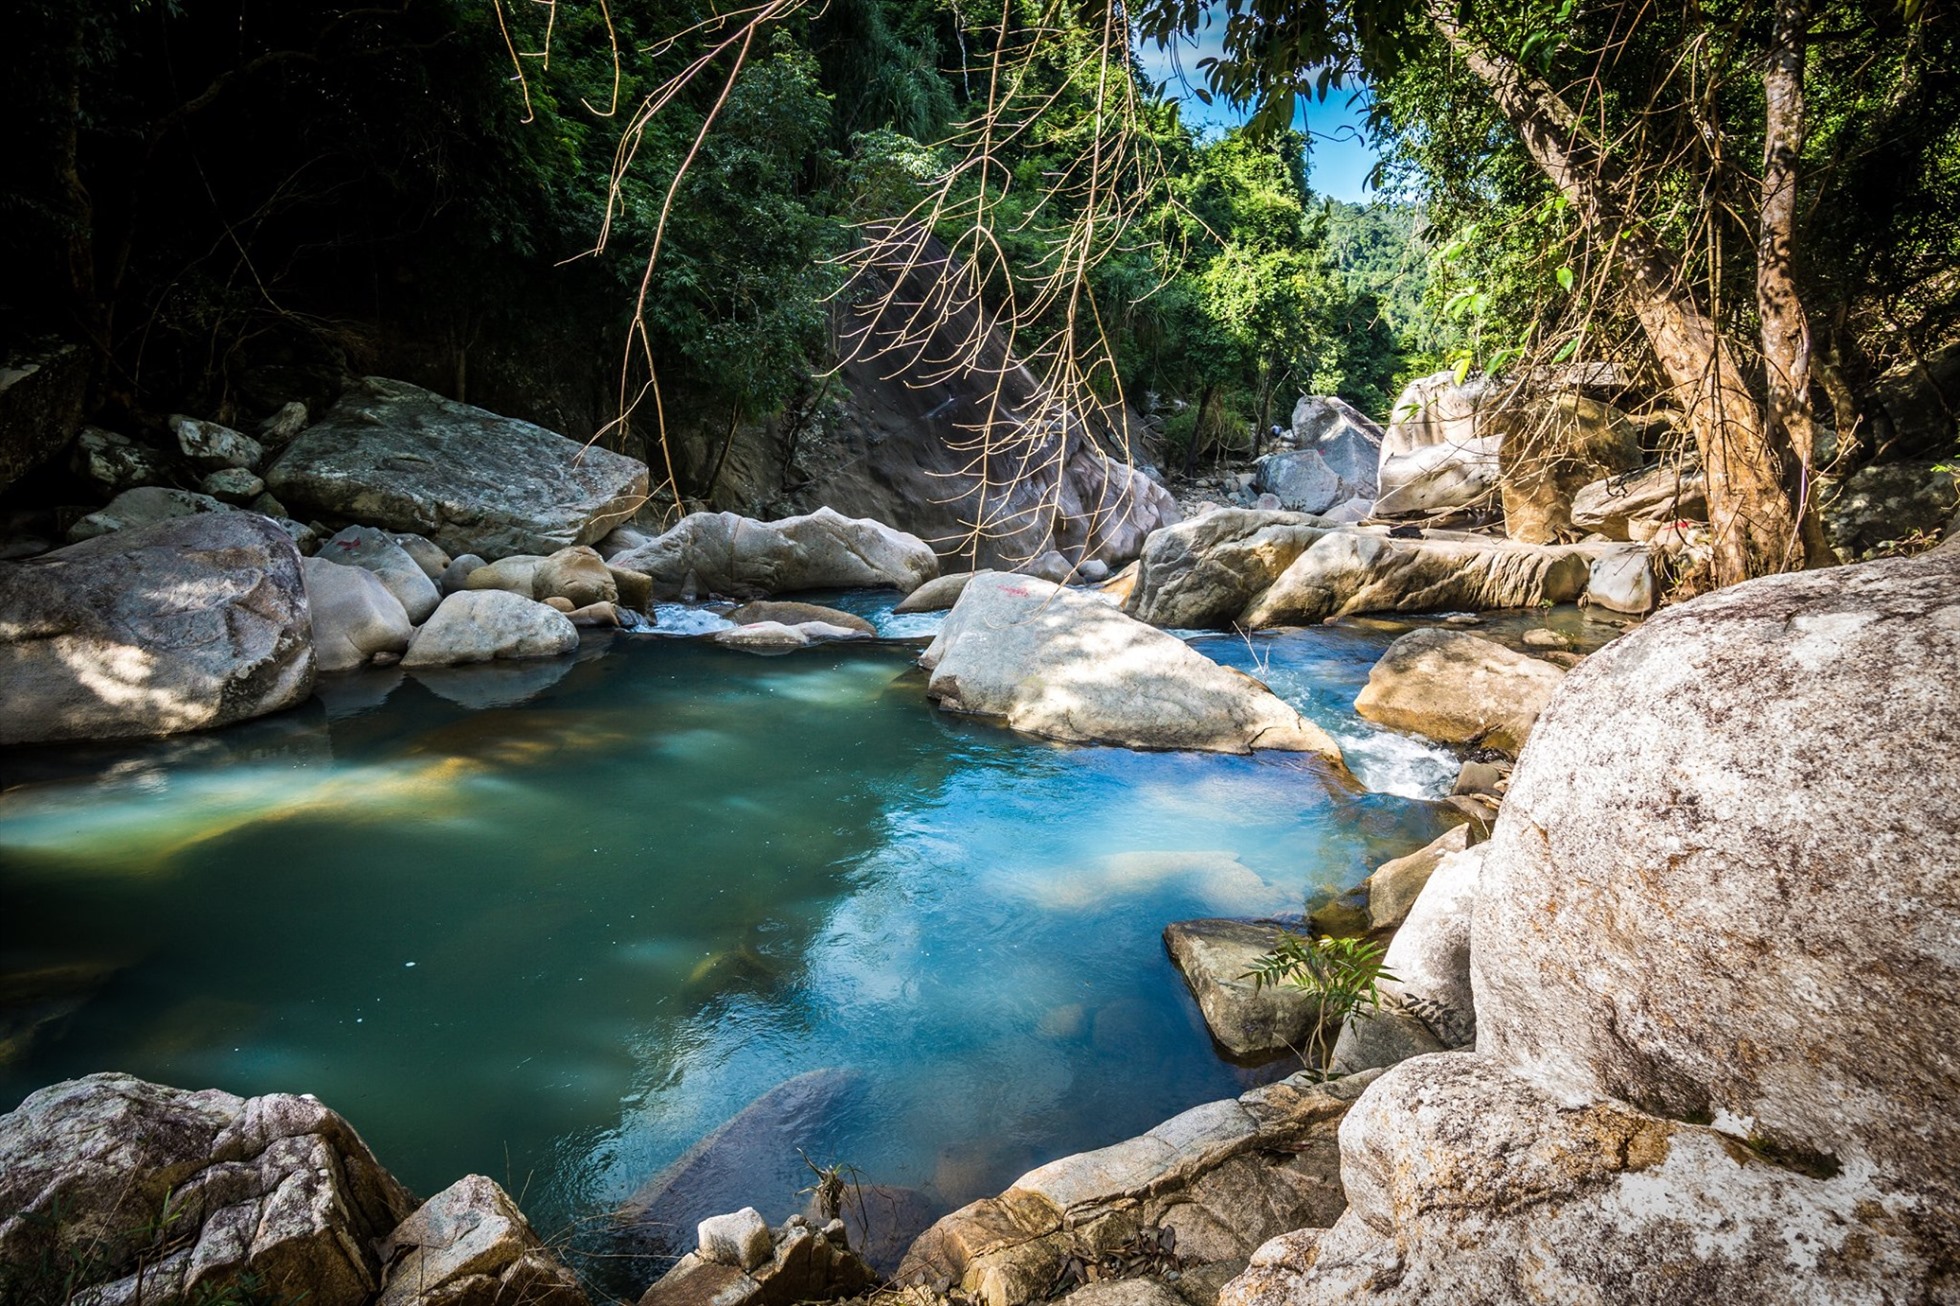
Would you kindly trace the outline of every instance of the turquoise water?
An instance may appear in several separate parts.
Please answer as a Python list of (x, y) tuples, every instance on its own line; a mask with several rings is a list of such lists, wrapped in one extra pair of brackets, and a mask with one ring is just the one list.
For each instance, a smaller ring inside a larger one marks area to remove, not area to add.
[[(6, 760), (0, 804), (0, 977), (67, 967), (33, 1010), (48, 1021), (0, 1064), (0, 1110), (48, 1082), (105, 1068), (190, 1087), (310, 1092), (349, 1117), (391, 1169), (424, 1195), (473, 1170), (503, 1181), (547, 1231), (609, 1212), (696, 1140), (790, 1076), (836, 1066), (856, 1071), (852, 1090), (798, 1137), (813, 1162), (850, 1164), (865, 1181), (914, 1189), (937, 1211), (996, 1190), (1031, 1164), (1129, 1136), (1190, 1105), (1241, 1090), (1254, 1076), (1219, 1059), (1159, 940), (1164, 924), (1187, 916), (1294, 913), (1445, 827), (1434, 803), (1454, 766), (1440, 751), (1365, 727), (1347, 709), (1392, 628), (1330, 627), (1196, 646), (1257, 673), (1345, 741), (1371, 794), (1334, 786), (1303, 756), (1228, 757), (1050, 745), (931, 710), (905, 644), (843, 645), (763, 659), (693, 641), (622, 635), (589, 639), (576, 660), (407, 676), (394, 669), (334, 679), (306, 709), (216, 734), (129, 750), (19, 750)], [(757, 1165), (752, 1202), (777, 1217), (811, 1176), (797, 1156)], [(851, 604), (884, 620), (890, 596), (852, 596)]]

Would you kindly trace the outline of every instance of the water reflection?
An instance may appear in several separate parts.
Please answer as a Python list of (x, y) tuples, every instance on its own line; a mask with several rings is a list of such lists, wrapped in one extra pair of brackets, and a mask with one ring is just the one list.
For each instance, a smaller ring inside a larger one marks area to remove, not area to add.
[[(78, 965), (97, 977), (0, 1064), (0, 1108), (54, 1079), (110, 1067), (185, 1086), (313, 1092), (351, 1118), (393, 1170), (424, 1193), (475, 1170), (504, 1181), (546, 1229), (610, 1213), (747, 1105), (799, 1074), (848, 1070), (859, 1089), (796, 1139), (817, 1164), (848, 1163), (912, 1212), (966, 1202), (1043, 1159), (1138, 1132), (1191, 1103), (1239, 1090), (1245, 1074), (1219, 1061), (1160, 944), (1163, 924), (1190, 915), (1298, 911), (1317, 885), (1342, 888), (1442, 829), (1436, 808), (1389, 794), (1333, 791), (1301, 760), (1057, 747), (930, 711), (901, 647), (832, 647), (772, 660), (737, 659), (682, 641), (617, 636), (608, 656), (554, 664), (552, 678), (507, 704), (503, 688), (445, 692), (421, 673), (348, 679), (296, 725), (224, 732), (187, 745), (12, 758), (0, 809), (0, 974)], [(1268, 640), (1258, 650), (1277, 688), (1332, 730), (1374, 738), (1347, 708), (1390, 633), (1317, 629)], [(801, 1156), (781, 1146), (754, 1166), (753, 1204), (784, 1215), (810, 1177)]]

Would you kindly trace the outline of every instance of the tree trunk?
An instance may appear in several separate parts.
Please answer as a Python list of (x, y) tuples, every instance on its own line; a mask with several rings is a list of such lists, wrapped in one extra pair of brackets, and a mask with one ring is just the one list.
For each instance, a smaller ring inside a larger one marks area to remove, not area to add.
[(1187, 479), (1195, 474), (1200, 446), (1203, 436), (1205, 415), (1212, 397), (1214, 386), (1206, 385), (1201, 393), (1185, 458), (1184, 474)]
[(1429, 18), (1474, 74), (1489, 87), (1498, 106), (1539, 165), (1597, 241), (1616, 252), (1627, 298), (1695, 431), (1706, 478), (1711, 525), (1715, 536), (1714, 575), (1720, 585), (1801, 566), (1804, 553), (1797, 514), (1783, 476), (1783, 461), (1760, 405), (1750, 392), (1735, 353), (1688, 286), (1679, 261), (1629, 216), (1617, 167), (1590, 140), (1578, 118), (1552, 88), (1505, 57), (1485, 53), (1466, 33), (1449, 4), (1431, 3)]
[(1776, 0), (1771, 47), (1764, 75), (1766, 113), (1764, 167), (1757, 250), (1757, 295), (1766, 378), (1766, 421), (1773, 440), (1779, 434), (1793, 454), (1789, 489), (1809, 563), (1819, 566), (1832, 560), (1812, 499), (1816, 470), (1816, 429), (1810, 404), (1812, 342), (1807, 316), (1799, 294), (1795, 262), (1799, 167), (1804, 141), (1806, 110), (1804, 85), (1810, 0)]

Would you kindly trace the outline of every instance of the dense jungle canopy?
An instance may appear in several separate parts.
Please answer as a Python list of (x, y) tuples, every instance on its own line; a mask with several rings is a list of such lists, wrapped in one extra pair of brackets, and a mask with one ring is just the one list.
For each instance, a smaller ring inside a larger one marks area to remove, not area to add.
[[(1682, 413), (1707, 469), (1723, 579), (1802, 564), (1813, 480), (1908, 438), (1874, 398), (1887, 377), (1935, 365), (1960, 321), (1960, 32), (1940, 3), (1442, 3), (1153, 0), (1127, 10), (1018, 0), (984, 11), (950, 0), (780, 1), (734, 12), (673, 0), (414, 0), (362, 5), (312, 0), (32, 0), (14, 10), (6, 91), (19, 143), (3, 209), (13, 255), (0, 309), (10, 344), (52, 333), (90, 343), (99, 409), (141, 417), (175, 409), (251, 416), (381, 365), (486, 405), (642, 452), (662, 422), (716, 431), (806, 402), (830, 361), (827, 319), (869, 230), (908, 213), (946, 238), (1060, 398), (1161, 404), (1172, 458), (1248, 439), (1304, 392), (1336, 393), (1381, 417), (1403, 379), (1443, 366), (1518, 374), (1567, 363), (1614, 362)], [(1381, 200), (1361, 207), (1318, 197), (1295, 111), (1365, 86), (1383, 162)], [(1138, 47), (1197, 33), (1222, 51), (1190, 69), (1203, 93), (1252, 110), (1248, 129), (1206, 134), (1140, 69)], [(659, 409), (636, 403), (657, 369)]]

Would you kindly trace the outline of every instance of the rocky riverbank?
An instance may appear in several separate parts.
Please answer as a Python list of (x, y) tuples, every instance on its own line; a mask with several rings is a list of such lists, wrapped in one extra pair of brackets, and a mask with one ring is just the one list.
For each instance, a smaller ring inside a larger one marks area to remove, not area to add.
[[(1676, 605), (1596, 652), (1538, 623), (1500, 639), (1482, 612), (1587, 600), (1594, 610), (1642, 614), (1694, 565), (1691, 469), (1642, 464), (1637, 435), (1601, 404), (1556, 409), (1581, 468), (1519, 465), (1478, 422), (1477, 397), (1439, 388), (1386, 434), (1349, 411), (1303, 403), (1291, 449), (1268, 456), (1244, 498), (1142, 536), (1134, 569), (1100, 586), (1068, 585), (1101, 559), (1056, 555), (1055, 579), (993, 570), (949, 576), (917, 536), (825, 510), (771, 522), (699, 512), (654, 535), (631, 523), (645, 467), (391, 382), (366, 381), (316, 425), (288, 413), (262, 440), (200, 422), (179, 423), (180, 457), (212, 465), (197, 494), (139, 483), (73, 524), (68, 545), (0, 566), (0, 742), (151, 736), (224, 726), (301, 703), (326, 676), (383, 662), (415, 669), (567, 657), (592, 628), (640, 624), (659, 600), (745, 599), (716, 642), (772, 654), (877, 632), (851, 613), (769, 597), (816, 588), (889, 587), (948, 615), (921, 657), (919, 702), (1056, 741), (1134, 748), (1303, 752), (1336, 791), (1356, 787), (1338, 744), (1256, 678), (1221, 666), (1172, 632), (1429, 614), (1387, 649), (1354, 704), (1363, 717), (1458, 749), (1457, 826), (1316, 911), (1309, 927), (1387, 944), (1381, 1005), (1339, 1025), (1326, 1066), (1182, 1114), (1133, 1140), (1052, 1162), (906, 1239), (892, 1283), (912, 1297), (1007, 1305), (1079, 1294), (1082, 1306), (1403, 1301), (1936, 1301), (1950, 1289), (1960, 1186), (1944, 1105), (1956, 1094), (1952, 858), (1960, 739), (1949, 725), (1960, 625), (1960, 548), (1747, 584)], [(245, 1289), (332, 1303), (579, 1302), (587, 1293), (495, 1182), (472, 1175), (418, 1204), (341, 1118), (310, 1098), (187, 1092), (102, 1074), (45, 1089), (0, 1120), (0, 1265), (89, 1287), (96, 1301), (190, 1302)], [(656, 1306), (768, 1306), (865, 1293), (879, 1278), (837, 1210), (771, 1227), (751, 1209), (701, 1223), (693, 1251), (643, 1295)], [(1321, 1017), (1311, 998), (1254, 989), (1245, 974), (1279, 926), (1212, 919), (1172, 924), (1166, 942), (1222, 1048), (1251, 1062), (1298, 1050)], [(108, 482), (144, 479), (158, 465), (105, 437), (86, 444)], [(1495, 490), (1515, 539), (1437, 524), (1475, 514)], [(1422, 525), (1375, 520), (1385, 502), (1420, 508)]]

